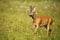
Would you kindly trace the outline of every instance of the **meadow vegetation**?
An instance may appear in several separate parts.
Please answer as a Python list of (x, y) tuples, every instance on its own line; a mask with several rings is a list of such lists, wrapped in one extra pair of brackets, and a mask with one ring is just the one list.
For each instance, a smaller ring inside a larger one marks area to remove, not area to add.
[[(0, 3), (0, 40), (60, 40), (60, 1), (58, 0), (53, 1), (55, 0), (1, 0)], [(52, 17), (54, 21), (53, 20), (52, 30), (52, 34), (48, 37), (47, 38), (46, 29), (44, 27), (39, 29), (39, 31), (35, 34), (33, 34), (33, 32), (31, 28), (33, 24), (32, 20), (29, 16), (29, 6), (32, 5), (36, 7), (36, 13), (38, 17), (39, 15), (42, 16), (51, 16)]]

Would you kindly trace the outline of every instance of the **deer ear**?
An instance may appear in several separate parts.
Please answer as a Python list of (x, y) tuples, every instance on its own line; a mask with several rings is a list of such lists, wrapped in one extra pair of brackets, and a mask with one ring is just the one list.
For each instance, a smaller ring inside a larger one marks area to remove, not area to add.
[(34, 6), (30, 5), (30, 9), (34, 8), (32, 7)]
[(36, 8), (35, 6), (30, 5), (30, 9), (33, 11), (31, 12), (35, 12)]
[(35, 12), (36, 8), (37, 7), (33, 7), (33, 12)]

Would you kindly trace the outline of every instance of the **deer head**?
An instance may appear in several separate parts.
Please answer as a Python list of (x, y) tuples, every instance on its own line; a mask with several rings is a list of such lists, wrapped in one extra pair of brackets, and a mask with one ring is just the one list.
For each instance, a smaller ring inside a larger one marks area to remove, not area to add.
[(30, 11), (29, 16), (32, 17), (33, 20), (36, 16), (35, 13), (35, 7), (31, 6), (30, 7)]

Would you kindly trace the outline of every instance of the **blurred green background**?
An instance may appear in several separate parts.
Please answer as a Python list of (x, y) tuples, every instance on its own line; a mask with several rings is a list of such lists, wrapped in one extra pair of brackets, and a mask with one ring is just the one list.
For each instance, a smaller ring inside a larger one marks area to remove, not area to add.
[[(60, 40), (60, 0), (0, 0), (0, 40)], [(52, 34), (48, 37), (47, 38), (46, 30), (43, 26), (43, 28), (39, 28), (41, 29), (36, 33), (38, 34), (33, 34), (33, 32), (31, 28), (33, 24), (32, 20), (29, 16), (29, 6), (32, 5), (36, 7), (36, 13), (39, 17), (39, 15), (43, 16), (47, 15), (45, 16), (51, 16), (52, 17), (54, 21), (53, 20), (52, 30)]]

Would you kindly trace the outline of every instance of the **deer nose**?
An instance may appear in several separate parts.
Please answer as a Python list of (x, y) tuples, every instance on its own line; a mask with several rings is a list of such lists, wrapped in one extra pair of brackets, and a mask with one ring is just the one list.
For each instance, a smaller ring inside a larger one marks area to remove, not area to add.
[(29, 16), (32, 16), (33, 14), (34, 13), (30, 13)]

